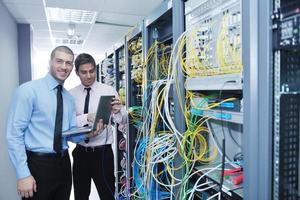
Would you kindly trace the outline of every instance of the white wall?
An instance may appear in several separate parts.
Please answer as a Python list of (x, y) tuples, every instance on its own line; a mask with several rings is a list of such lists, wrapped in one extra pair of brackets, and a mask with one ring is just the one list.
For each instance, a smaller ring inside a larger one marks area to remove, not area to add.
[(0, 77), (0, 200), (14, 200), (19, 199), (16, 189), (16, 177), (14, 169), (8, 157), (5, 133), (6, 121), (6, 116), (7, 114), (11, 96), (13, 91), (18, 85), (19, 81), (18, 66), (18, 58), (17, 35), (17, 23), (0, 0), (0, 66), (1, 70)]

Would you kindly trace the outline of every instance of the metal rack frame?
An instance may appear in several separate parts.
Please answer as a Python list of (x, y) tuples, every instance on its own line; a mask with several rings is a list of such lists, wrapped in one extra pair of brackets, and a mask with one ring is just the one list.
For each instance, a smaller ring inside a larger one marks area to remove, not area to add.
[(257, 200), (271, 199), (271, 195), (272, 151), (272, 80), (271, 55), (271, 13), (271, 2), (258, 0), (242, 0), (242, 11), (243, 37), (242, 41), (243, 47), (243, 51), (242, 55), (244, 70), (244, 132), (243, 136), (244, 162), (244, 188), (244, 199), (246, 200), (259, 199)]

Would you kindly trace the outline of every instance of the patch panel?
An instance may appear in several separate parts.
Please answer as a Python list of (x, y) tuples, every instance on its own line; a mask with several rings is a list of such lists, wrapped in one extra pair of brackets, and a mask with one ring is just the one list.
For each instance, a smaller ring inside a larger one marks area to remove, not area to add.
[[(241, 53), (242, 49), (241, 40), (241, 14), (239, 1), (234, 0), (232, 1), (225, 1), (217, 7), (212, 10), (203, 8), (206, 4), (204, 3), (191, 12), (187, 14), (186, 18), (187, 22), (187, 29), (190, 31), (186, 38), (186, 57), (183, 61), (185, 65), (185, 69), (188, 77), (192, 78), (197, 77), (202, 77), (226, 74), (241, 74), (243, 70), (241, 60)], [(211, 0), (206, 2), (212, 2)]]

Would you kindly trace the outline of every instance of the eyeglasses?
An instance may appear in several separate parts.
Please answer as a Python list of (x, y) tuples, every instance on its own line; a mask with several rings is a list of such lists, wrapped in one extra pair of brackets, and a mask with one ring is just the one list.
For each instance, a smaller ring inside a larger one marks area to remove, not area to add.
[(61, 65), (63, 65), (65, 63), (66, 66), (72, 67), (73, 66), (73, 62), (71, 61), (65, 61), (62, 59), (55, 59), (56, 64)]

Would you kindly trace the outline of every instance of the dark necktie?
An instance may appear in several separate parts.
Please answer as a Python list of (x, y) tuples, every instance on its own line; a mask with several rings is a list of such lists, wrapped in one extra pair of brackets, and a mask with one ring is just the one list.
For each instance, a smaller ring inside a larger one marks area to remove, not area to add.
[(88, 90), (87, 91), (86, 98), (85, 99), (84, 110), (84, 114), (88, 113), (89, 103), (90, 96), (90, 92), (91, 88), (89, 87), (84, 89)]
[[(89, 103), (90, 96), (90, 92), (91, 88), (89, 87), (84, 89), (88, 90), (87, 91), (86, 98), (85, 99), (84, 110), (84, 114), (88, 113)], [(89, 142), (89, 138), (87, 138), (84, 140), (86, 144), (87, 143)], [(87, 126), (88, 126), (88, 124), (84, 125)]]
[(57, 106), (55, 122), (54, 135), (54, 140), (53, 147), (54, 151), (58, 153), (61, 152), (62, 148), (62, 132), (63, 114), (63, 104), (62, 89), (62, 85), (59, 85), (55, 88), (57, 88)]

